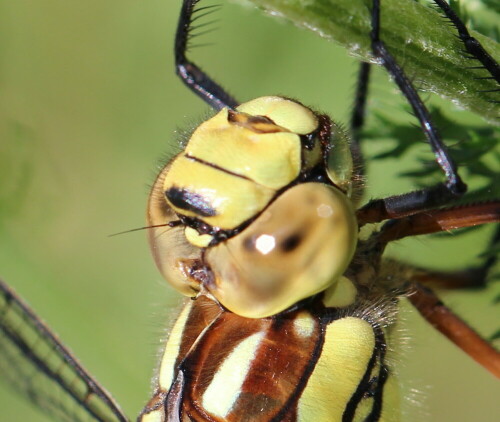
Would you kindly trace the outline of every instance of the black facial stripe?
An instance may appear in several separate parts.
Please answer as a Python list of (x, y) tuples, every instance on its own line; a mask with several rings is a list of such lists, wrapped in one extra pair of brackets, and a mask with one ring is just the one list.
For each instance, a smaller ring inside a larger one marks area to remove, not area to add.
[(216, 211), (206, 199), (201, 195), (183, 188), (173, 186), (165, 191), (165, 195), (171, 204), (178, 208), (193, 212), (202, 217), (211, 217), (217, 215)]
[(188, 159), (199, 163), (212, 168), (229, 175), (247, 180), (253, 181), (249, 177), (236, 173), (210, 162), (201, 159), (187, 153), (183, 156)]

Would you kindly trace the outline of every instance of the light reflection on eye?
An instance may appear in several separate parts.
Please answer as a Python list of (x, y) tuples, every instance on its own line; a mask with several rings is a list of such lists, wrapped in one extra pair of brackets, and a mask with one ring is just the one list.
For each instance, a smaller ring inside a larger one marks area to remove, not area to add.
[(326, 218), (330, 217), (333, 213), (333, 210), (331, 206), (326, 204), (322, 204), (317, 207), (317, 215), (322, 218)]
[(261, 235), (257, 238), (255, 243), (256, 249), (264, 255), (266, 255), (274, 249), (276, 245), (275, 239), (273, 236), (266, 234), (262, 234), (264, 235)]

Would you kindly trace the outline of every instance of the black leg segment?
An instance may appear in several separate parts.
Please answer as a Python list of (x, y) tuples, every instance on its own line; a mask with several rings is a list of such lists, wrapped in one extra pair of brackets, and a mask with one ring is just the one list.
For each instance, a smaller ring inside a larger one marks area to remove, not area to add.
[(458, 32), (458, 38), (463, 42), (466, 52), (479, 61), (483, 65), (477, 68), (481, 69), (482, 68), (489, 72), (490, 76), (484, 78), (488, 79), (493, 79), (499, 84), (499, 88), (496, 91), (500, 92), (500, 65), (484, 48), (477, 39), (471, 36), (467, 28), (455, 12), (445, 0), (433, 0), (434, 2), (444, 14), (451, 22)]
[(194, 63), (189, 60), (186, 56), (189, 41), (193, 28), (192, 23), (197, 18), (196, 13), (208, 13), (210, 9), (217, 6), (208, 6), (195, 9), (200, 0), (184, 0), (183, 3), (179, 20), (175, 40), (175, 57), (176, 73), (189, 88), (211, 106), (217, 110), (227, 107), (232, 109), (236, 107), (239, 103), (218, 84), (212, 79), (199, 67)]
[(367, 218), (367, 222), (371, 220), (367, 215), (372, 214), (375, 220), (390, 218), (398, 218), (406, 215), (410, 215), (420, 211), (442, 205), (459, 198), (466, 192), (467, 187), (458, 174), (456, 166), (433, 123), (429, 112), (411, 82), (386, 47), (385, 43), (380, 38), (380, 0), (373, 0), (372, 15), (372, 30), (370, 34), (373, 54), (386, 69), (406, 98), (419, 122), (436, 158), (437, 163), (445, 174), (446, 182), (427, 189), (420, 190), (379, 200), (372, 201), (362, 210)]
[(351, 131), (355, 141), (358, 142), (357, 135), (364, 125), (366, 110), (366, 105), (370, 78), (371, 64), (363, 61), (360, 65), (357, 82), (355, 98), (351, 120)]

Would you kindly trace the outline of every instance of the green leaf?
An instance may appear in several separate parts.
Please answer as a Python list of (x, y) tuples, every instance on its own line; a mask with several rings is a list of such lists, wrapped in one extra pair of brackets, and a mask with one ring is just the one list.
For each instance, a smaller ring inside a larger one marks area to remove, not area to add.
[[(497, 128), (464, 123), (460, 124), (445, 114), (437, 107), (431, 106), (430, 110), (433, 119), (445, 141), (453, 158), (460, 167), (460, 173), (469, 185), (468, 194), (459, 202), (466, 203), (487, 200), (493, 198), (500, 198), (500, 175), (498, 171), (500, 167), (500, 132)], [(411, 149), (421, 145), (423, 138), (421, 129), (410, 123), (394, 123), (384, 115), (376, 113), (374, 125), (363, 132), (364, 139), (384, 137), (391, 140), (391, 145), (389, 149), (371, 156), (372, 159), (401, 158)], [(429, 186), (435, 184), (442, 176), (442, 171), (438, 166), (430, 149), (426, 148), (419, 155), (418, 166), (408, 168), (398, 174), (402, 176), (411, 178), (417, 186)]]
[[(480, 65), (478, 61), (466, 57), (462, 42), (457, 38), (455, 28), (437, 11), (413, 1), (383, 0), (381, 12), (381, 37), (404, 70), (419, 88), (436, 93), (463, 108), (473, 111), (488, 120), (500, 124), (500, 94), (497, 83), (490, 79), (481, 79), (490, 75), (483, 69), (471, 69)], [(275, 16), (282, 16), (296, 25), (313, 31), (346, 47), (351, 54), (363, 60), (374, 62), (370, 48), (370, 0), (248, 0)], [(476, 37), (494, 58), (500, 59), (500, 44), (472, 30), (471, 35)]]

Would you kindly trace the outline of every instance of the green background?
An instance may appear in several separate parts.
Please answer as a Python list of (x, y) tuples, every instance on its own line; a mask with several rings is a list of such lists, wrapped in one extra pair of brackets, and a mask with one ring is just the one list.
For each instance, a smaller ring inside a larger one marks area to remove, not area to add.
[[(148, 189), (159, 166), (177, 144), (177, 130), (193, 127), (208, 110), (201, 100), (188, 91), (174, 75), (172, 43), (180, 1), (154, 0), (0, 1), (0, 276), (14, 287), (53, 328), (84, 364), (121, 404), (133, 419), (150, 396), (152, 375), (165, 329), (182, 300), (160, 277), (149, 254), (145, 231), (108, 238), (109, 234), (143, 226)], [(347, 123), (355, 80), (356, 64), (343, 50), (310, 33), (265, 17), (255, 10), (227, 3), (217, 15), (216, 31), (194, 41), (214, 44), (192, 50), (199, 63), (241, 101), (268, 94), (284, 94), (331, 114), (338, 121)], [(500, 411), (498, 381), (436, 333), (405, 305), (402, 312), (395, 360), (402, 381), (407, 420), (495, 421)], [(471, 262), (485, 241), (486, 230), (452, 239), (422, 239), (398, 242), (389, 252), (416, 262), (438, 268), (455, 268)], [(444, 300), (487, 336), (498, 327), (498, 311), (492, 305), (493, 289), (484, 292), (447, 294)], [(375, 197), (408, 190), (412, 185), (396, 176), (404, 163), (387, 160), (368, 167), (368, 196)], [(0, 421), (44, 421), (49, 420), (0, 385)], [(386, 99), (395, 89), (379, 71), (371, 105), (395, 115), (400, 111)], [(383, 142), (367, 146), (368, 157), (383, 146)], [(461, 120), (462, 112), (453, 112)]]

